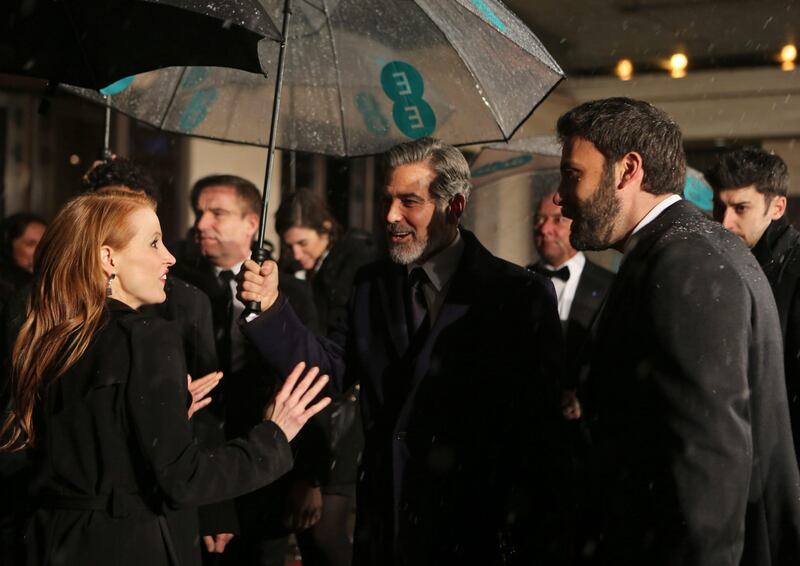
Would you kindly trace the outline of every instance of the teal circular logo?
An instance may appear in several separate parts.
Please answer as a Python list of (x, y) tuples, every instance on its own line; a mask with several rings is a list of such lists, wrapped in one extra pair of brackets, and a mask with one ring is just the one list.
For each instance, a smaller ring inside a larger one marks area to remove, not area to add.
[(402, 61), (392, 61), (382, 68), (380, 77), (382, 89), (388, 98), (393, 101), (392, 116), (396, 126), (403, 134), (412, 139), (416, 139), (432, 135), (436, 128), (436, 115), (429, 103), (423, 99), (424, 93), (424, 81), (422, 76), (416, 68), (410, 64)]

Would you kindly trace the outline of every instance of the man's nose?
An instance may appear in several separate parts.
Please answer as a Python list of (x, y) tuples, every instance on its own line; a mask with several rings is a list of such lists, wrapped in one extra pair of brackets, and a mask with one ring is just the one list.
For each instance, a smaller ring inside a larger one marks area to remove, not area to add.
[(401, 221), (403, 217), (400, 211), (400, 205), (399, 201), (393, 200), (387, 205), (386, 216), (386, 223), (392, 224)]
[(294, 259), (297, 261), (299, 261), (302, 255), (302, 251), (300, 247), (300, 246), (295, 245), (291, 247)]
[(734, 226), (735, 222), (734, 221), (734, 216), (733, 211), (729, 209), (725, 209), (722, 220), (722, 223), (725, 228), (731, 230)]
[(210, 223), (210, 214), (204, 212), (199, 215), (196, 219), (196, 228), (199, 230), (204, 230), (208, 228)]

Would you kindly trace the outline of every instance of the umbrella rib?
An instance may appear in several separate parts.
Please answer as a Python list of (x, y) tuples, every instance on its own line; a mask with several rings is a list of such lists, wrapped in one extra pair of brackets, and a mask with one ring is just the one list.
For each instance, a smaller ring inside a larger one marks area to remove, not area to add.
[(337, 93), (339, 99), (340, 119), (341, 123), (342, 139), (344, 147), (344, 154), (348, 155), (348, 141), (345, 120), (344, 101), (343, 103), (341, 76), (339, 66), (339, 61), (338, 54), (328, 7), (326, 0), (322, 0), (323, 9), (325, 14), (325, 19), (329, 32), (331, 47), (334, 60), (334, 68), (336, 73)]
[(165, 125), (167, 116), (168, 116), (172, 107), (178, 91), (187, 71), (187, 67), (183, 66), (181, 72), (181, 74), (175, 87), (172, 91), (169, 102), (167, 104), (164, 112), (162, 116), (161, 116), (159, 128), (161, 129), (165, 129), (164, 125)]

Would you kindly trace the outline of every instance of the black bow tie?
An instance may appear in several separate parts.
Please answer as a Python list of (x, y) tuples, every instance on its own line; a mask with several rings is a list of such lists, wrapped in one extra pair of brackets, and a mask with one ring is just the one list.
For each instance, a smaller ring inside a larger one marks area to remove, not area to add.
[(542, 264), (536, 264), (531, 266), (531, 270), (537, 273), (545, 276), (551, 278), (558, 278), (565, 282), (569, 280), (570, 274), (569, 267), (565, 265), (561, 268), (557, 270), (553, 270), (545, 268)]

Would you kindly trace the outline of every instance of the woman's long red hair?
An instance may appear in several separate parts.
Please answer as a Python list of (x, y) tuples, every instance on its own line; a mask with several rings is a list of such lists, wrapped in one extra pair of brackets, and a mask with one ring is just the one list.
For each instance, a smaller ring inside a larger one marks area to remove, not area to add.
[(0, 429), (1, 450), (21, 450), (35, 443), (34, 410), (42, 389), (56, 381), (82, 357), (102, 324), (106, 298), (107, 278), (102, 266), (101, 247), (106, 246), (119, 250), (127, 246), (137, 229), (127, 221), (131, 213), (143, 207), (155, 209), (155, 202), (143, 193), (123, 188), (114, 188), (78, 196), (66, 204), (46, 231), (36, 250), (32, 286), (27, 305), (27, 316), (13, 347), (11, 380), (12, 406)]

